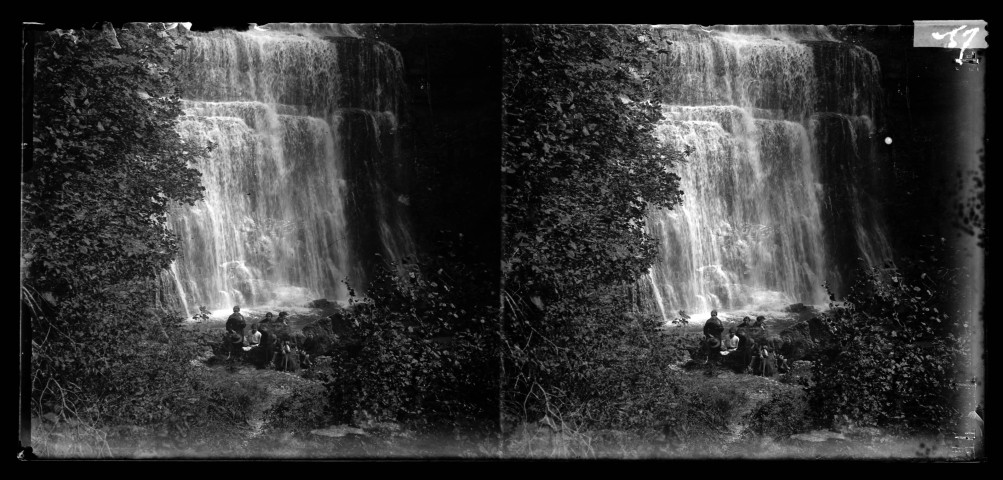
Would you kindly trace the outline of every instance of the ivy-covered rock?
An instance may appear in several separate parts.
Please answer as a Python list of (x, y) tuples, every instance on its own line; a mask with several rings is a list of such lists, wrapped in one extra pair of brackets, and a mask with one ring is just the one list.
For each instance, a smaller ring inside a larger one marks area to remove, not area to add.
[(586, 408), (592, 413), (588, 421), (603, 427), (644, 424), (652, 414), (636, 405), (665, 397), (644, 389), (667, 378), (676, 347), (660, 332), (661, 319), (636, 313), (635, 282), (647, 272), (657, 253), (656, 242), (644, 231), (648, 208), (671, 208), (680, 202), (679, 178), (671, 167), (683, 158), (679, 152), (658, 142), (653, 134), (660, 116), (657, 50), (664, 46), (646, 28), (627, 26), (512, 26), (503, 28), (505, 68), (503, 95), (505, 114), (502, 161), (504, 203), (503, 276), (505, 311), (502, 321), (505, 361), (502, 388), (507, 410), (525, 424), (538, 421), (555, 408), (571, 413)]
[(786, 329), (779, 334), (779, 353), (784, 356), (790, 361), (796, 361), (813, 358), (811, 357), (832, 342), (833, 336), (820, 317), (813, 317), (809, 320), (800, 322)]

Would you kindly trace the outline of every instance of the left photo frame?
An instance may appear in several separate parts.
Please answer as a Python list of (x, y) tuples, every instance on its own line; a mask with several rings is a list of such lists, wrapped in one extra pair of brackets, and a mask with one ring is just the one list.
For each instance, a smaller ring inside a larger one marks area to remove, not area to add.
[(497, 27), (467, 25), (283, 23), (236, 25), (101, 22), (90, 25), (24, 25), (24, 151), (21, 176), (22, 445), (38, 458), (416, 458), (492, 456), (497, 448), (498, 394), (496, 324), (500, 270), (501, 35)]

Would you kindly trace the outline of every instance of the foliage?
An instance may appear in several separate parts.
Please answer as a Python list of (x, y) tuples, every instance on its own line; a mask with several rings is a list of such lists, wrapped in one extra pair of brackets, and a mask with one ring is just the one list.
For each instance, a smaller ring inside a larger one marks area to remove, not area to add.
[(801, 321), (780, 333), (778, 352), (790, 361), (810, 360), (825, 348), (832, 340), (832, 336), (822, 319), (820, 312), (806, 321)]
[(202, 146), (187, 144), (174, 128), (181, 109), (171, 68), (172, 55), (182, 42), (154, 29), (137, 26), (117, 32), (107, 23), (103, 31), (56, 31), (39, 36), (36, 43), (33, 115), (33, 162), (23, 175), (22, 295), (31, 315), (33, 400), (40, 409), (69, 400), (85, 406), (94, 416), (119, 415), (145, 421), (171, 407), (147, 392), (147, 381), (174, 382), (181, 373), (170, 367), (155, 367), (165, 360), (187, 364), (187, 351), (173, 339), (177, 334), (155, 309), (156, 275), (170, 264), (177, 252), (177, 241), (166, 227), (168, 210), (176, 203), (195, 203), (202, 195), (198, 171), (191, 165), (206, 153)]
[(657, 96), (660, 89), (655, 50), (659, 47), (641, 27), (515, 26), (504, 28), (505, 72), (503, 99), (505, 114), (502, 163), (504, 200), (503, 277), (504, 292), (503, 343), (505, 355), (503, 387), (507, 412), (528, 422), (561, 411), (562, 420), (577, 422), (585, 429), (598, 425), (638, 426), (652, 420), (663, 399), (660, 395), (675, 350), (659, 332), (660, 320), (635, 314), (639, 292), (634, 282), (648, 270), (657, 252), (655, 242), (644, 232), (646, 213), (650, 207), (672, 207), (680, 202), (679, 178), (669, 171), (681, 154), (657, 141), (652, 132), (661, 117)]
[(324, 424), (328, 404), (326, 390), (323, 384), (318, 382), (295, 382), (293, 386), (293, 392), (287, 397), (281, 398), (266, 415), (271, 421), (272, 426), (278, 428), (290, 428), (311, 429)]
[(766, 435), (776, 438), (787, 437), (791, 435), (805, 431), (810, 425), (811, 417), (807, 394), (804, 389), (796, 385), (776, 384), (771, 384), (770, 400), (757, 408), (750, 416), (749, 427), (752, 431), (760, 435)]
[(551, 294), (588, 283), (632, 282), (649, 268), (656, 246), (644, 232), (644, 221), (648, 206), (671, 207), (680, 202), (679, 177), (667, 170), (682, 157), (670, 147), (660, 145), (652, 133), (661, 116), (659, 104), (655, 99), (659, 79), (651, 61), (654, 57), (644, 29), (633, 27), (518, 26), (505, 29), (505, 83), (503, 90), (505, 129), (502, 162), (504, 190), (504, 271), (507, 282)]
[(914, 431), (934, 431), (948, 427), (957, 416), (955, 404), (957, 366), (966, 364), (967, 341), (964, 331), (971, 316), (960, 285), (967, 285), (967, 272), (945, 265), (947, 256), (945, 242), (924, 238), (927, 254), (924, 258), (903, 261), (900, 267), (890, 266), (862, 271), (842, 306), (833, 306), (824, 319), (836, 342), (835, 346), (826, 350), (814, 365), (814, 386), (811, 390), (813, 408), (828, 415), (844, 416), (861, 425), (898, 427)]
[(804, 360), (795, 360), (790, 363), (789, 371), (780, 377), (780, 381), (786, 384), (799, 385), (809, 390), (814, 386), (814, 382), (812, 374), (812, 362)]
[(677, 374), (669, 367), (679, 360), (680, 350), (674, 348), (678, 338), (660, 332), (660, 319), (650, 315), (621, 313), (630, 306), (607, 297), (606, 305), (595, 305), (584, 302), (559, 302), (550, 307), (547, 313), (563, 321), (537, 325), (526, 322), (514, 325), (507, 335), (510, 345), (510, 365), (514, 366), (509, 390), (508, 411), (520, 418), (531, 420), (546, 416), (579, 425), (583, 428), (616, 428), (625, 429), (649, 427), (664, 418), (673, 398)]
[[(166, 337), (147, 338), (140, 341), (124, 343), (106, 360), (116, 367), (109, 371), (102, 388), (97, 390), (95, 383), (85, 384), (92, 388), (78, 390), (70, 388), (60, 392), (60, 379), (49, 376), (41, 391), (34, 392), (33, 415), (53, 420), (55, 431), (69, 430), (87, 434), (92, 438), (78, 437), (85, 456), (100, 456), (113, 436), (129, 438), (136, 432), (157, 432), (176, 441), (217, 440), (239, 430), (244, 423), (250, 405), (264, 396), (264, 390), (254, 382), (235, 382), (232, 377), (192, 363), (192, 359), (206, 356), (216, 335), (186, 328), (179, 317), (166, 317), (161, 319)], [(46, 443), (44, 432), (40, 431), (39, 442)], [(51, 455), (62, 456), (68, 452), (52, 451)]]
[(196, 313), (192, 318), (199, 323), (203, 323), (207, 321), (211, 318), (211, 313), (207, 306), (203, 305), (199, 305), (199, 313)]
[(484, 305), (461, 307), (457, 295), (463, 295), (459, 283), (477, 281), (471, 278), (456, 277), (458, 270), (449, 271), (453, 278), (447, 278), (447, 271), (441, 268), (438, 274), (424, 274), (416, 263), (401, 265), (388, 264), (377, 274), (367, 290), (367, 297), (359, 299), (351, 290), (351, 304), (347, 317), (352, 329), (350, 335), (355, 347), (334, 350), (333, 372), (327, 385), (331, 393), (331, 405), (336, 417), (348, 421), (364, 410), (379, 420), (408, 421), (413, 423), (454, 424), (469, 421), (477, 423), (491, 418), (492, 403), (497, 397), (490, 352), (497, 350), (492, 344), (495, 313), (493, 308)]
[(176, 241), (164, 227), (171, 202), (193, 203), (202, 197), (198, 171), (191, 166), (203, 150), (183, 142), (174, 126), (181, 109), (169, 68), (176, 43), (148, 32), (123, 29), (118, 36), (119, 49), (109, 43), (101, 32), (57, 32), (40, 41), (35, 64), (33, 166), (25, 175), (24, 213), (29, 222), (24, 257), (29, 261), (31, 281), (60, 295), (98, 289), (126, 280), (150, 278), (171, 262), (177, 250)]

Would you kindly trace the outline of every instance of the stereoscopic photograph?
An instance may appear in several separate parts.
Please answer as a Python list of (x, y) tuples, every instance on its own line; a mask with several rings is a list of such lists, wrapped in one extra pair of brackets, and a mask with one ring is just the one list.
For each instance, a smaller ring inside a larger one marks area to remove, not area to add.
[(79, 25), (23, 22), (22, 143), (20, 186), (20, 459), (31, 460), (627, 460), (871, 460), (985, 462), (985, 119), (986, 21), (918, 19), (898, 24), (544, 24), (99, 22)]

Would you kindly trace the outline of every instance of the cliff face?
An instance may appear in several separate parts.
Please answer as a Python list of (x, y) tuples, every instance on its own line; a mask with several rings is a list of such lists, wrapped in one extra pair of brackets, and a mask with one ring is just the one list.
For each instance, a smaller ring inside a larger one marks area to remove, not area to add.
[(403, 126), (406, 141), (411, 148), (415, 180), (412, 184), (410, 199), (419, 244), (426, 251), (435, 252), (435, 241), (442, 239), (441, 229), (463, 234), (463, 244), (453, 252), (462, 261), (470, 263), (482, 262), (492, 267), (491, 279), (497, 279), (500, 273), (497, 268), (501, 234), (501, 195), (499, 165), (501, 153), (501, 116), (502, 48), (500, 27), (484, 25), (368, 25), (356, 27), (363, 34), (392, 46), (401, 53), (404, 64), (404, 78), (410, 98), (409, 118)]
[(880, 143), (888, 158), (889, 181), (885, 184), (881, 199), (892, 213), (888, 218), (894, 249), (898, 256), (908, 255), (914, 248), (920, 235), (927, 234), (954, 239), (960, 231), (954, 226), (962, 177), (978, 163), (977, 152), (984, 147), (983, 131), (985, 119), (978, 101), (971, 97), (985, 90), (984, 75), (987, 50), (978, 51), (982, 64), (958, 66), (954, 61), (958, 55), (958, 49), (913, 48), (913, 26), (844, 26), (835, 29), (837, 36), (846, 42), (861, 46), (874, 53), (881, 64), (881, 81), (885, 96), (885, 126), (878, 135), (890, 138), (892, 143)]

